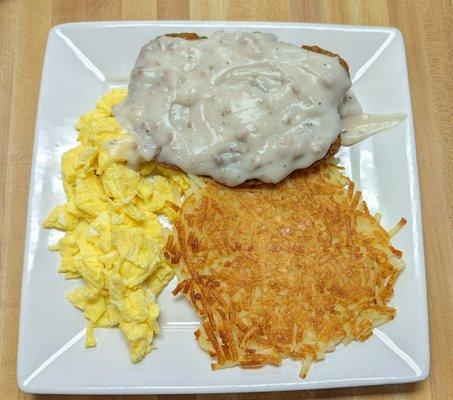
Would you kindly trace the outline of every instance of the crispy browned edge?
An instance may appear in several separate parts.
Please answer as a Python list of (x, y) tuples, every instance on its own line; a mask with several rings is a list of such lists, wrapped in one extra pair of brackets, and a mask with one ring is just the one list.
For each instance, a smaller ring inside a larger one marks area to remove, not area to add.
[(345, 60), (340, 56), (337, 54), (324, 49), (318, 46), (311, 46), (303, 45), (302, 48), (306, 50), (325, 55), (331, 57), (336, 57), (341, 65), (347, 72), (349, 76), (349, 67)]
[[(335, 53), (325, 50), (318, 46), (311, 46), (303, 45), (302, 47), (303, 49), (317, 53), (323, 54), (330, 57), (336, 57), (341, 65), (347, 72), (349, 75), (349, 67), (345, 60)], [(200, 36), (196, 33), (188, 32), (184, 32), (180, 33), (169, 33), (162, 36), (164, 36), (181, 38), (187, 40), (193, 40), (206, 39), (206, 36)], [(316, 164), (333, 156), (337, 153), (341, 145), (341, 141), (339, 135), (336, 141), (331, 145), (328, 151), (324, 157), (320, 160), (315, 163)], [(253, 186), (261, 184), (262, 182), (256, 179), (252, 179), (243, 183), (239, 186)], [(167, 168), (175, 170), (180, 170), (180, 168), (176, 166), (169, 164), (159, 162), (155, 161), (157, 164), (161, 164)]]

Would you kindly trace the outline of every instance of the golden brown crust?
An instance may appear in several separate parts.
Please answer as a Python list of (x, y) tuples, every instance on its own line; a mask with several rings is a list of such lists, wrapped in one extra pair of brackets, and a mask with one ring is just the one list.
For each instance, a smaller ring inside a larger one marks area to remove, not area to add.
[(194, 40), (205, 39), (208, 37), (204, 36), (200, 36), (196, 33), (187, 32), (184, 32), (180, 33), (169, 33), (162, 36), (173, 37), (181, 38), (187, 40)]
[(313, 46), (303, 45), (302, 48), (306, 50), (325, 55), (331, 57), (336, 57), (338, 60), (341, 66), (347, 71), (349, 76), (349, 67), (345, 60), (337, 54), (324, 49), (318, 46)]
[[(175, 223), (176, 233), (167, 243), (165, 257), (175, 265), (179, 283), (173, 294), (183, 293), (203, 321), (195, 336), (201, 347), (215, 359), (214, 369), (236, 366), (255, 367), (265, 364), (279, 364), (282, 358), (287, 357), (304, 361), (300, 376), (304, 378), (311, 361), (321, 359), (340, 342), (346, 344), (353, 340), (364, 340), (371, 335), (373, 328), (391, 320), (396, 310), (387, 304), (393, 292), (393, 287), (402, 266), (400, 252), (391, 246), (390, 239), (394, 230), (387, 232), (371, 214), (351, 181), (341, 175), (340, 169), (330, 163), (321, 164), (297, 171), (278, 184), (247, 188), (229, 188), (208, 180), (206, 186), (185, 201)], [(395, 230), (404, 224), (402, 219)]]
[(323, 159), (321, 160), (324, 160), (332, 157), (339, 151), (341, 144), (341, 140), (339, 136), (338, 136), (336, 140), (330, 147), (327, 153)]
[[(302, 48), (309, 51), (326, 55), (330, 57), (334, 57), (338, 58), (340, 65), (349, 73), (349, 67), (345, 60), (343, 59), (337, 54), (324, 49), (318, 46), (311, 46), (303, 45)], [(200, 36), (196, 33), (190, 32), (184, 32), (180, 33), (168, 33), (162, 36), (174, 37), (181, 38), (187, 40), (193, 40), (206, 39), (206, 36)], [(339, 135), (337, 139), (331, 146), (328, 151), (324, 157), (316, 162), (315, 165), (325, 160), (334, 156), (338, 151), (341, 145), (341, 141)], [(252, 179), (241, 184), (240, 187), (244, 187), (257, 186), (263, 183), (262, 181), (256, 179)], [(170, 169), (177, 170), (181, 170), (176, 166), (156, 161), (156, 164), (163, 166)]]

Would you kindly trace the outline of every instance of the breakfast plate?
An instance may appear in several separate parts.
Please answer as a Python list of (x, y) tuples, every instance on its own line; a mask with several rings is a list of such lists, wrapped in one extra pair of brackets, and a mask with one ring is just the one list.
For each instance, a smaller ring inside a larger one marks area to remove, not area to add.
[[(163, 22), (104, 22), (65, 24), (54, 27), (50, 32), (45, 57), (37, 117), (29, 201), (22, 290), (17, 376), (22, 391), (35, 393), (124, 394), (198, 393), (295, 390), (410, 382), (426, 379), (429, 369), (429, 350), (423, 239), (413, 124), (404, 45), (400, 32), (392, 28), (359, 27), (311, 24), (212, 22)], [(398, 280), (390, 304), (398, 309), (394, 321), (373, 330), (373, 336), (364, 343), (353, 342), (345, 348), (342, 344), (321, 363), (314, 363), (306, 379), (297, 377), (298, 362), (286, 360), (278, 367), (268, 366), (256, 369), (235, 368), (211, 371), (209, 355), (200, 350), (192, 334), (199, 324), (196, 314), (183, 299), (172, 295), (177, 280), (172, 281), (159, 296), (161, 333), (152, 344), (158, 348), (139, 363), (133, 365), (119, 330), (97, 329), (98, 346), (92, 349), (84, 347), (85, 323), (83, 316), (66, 299), (66, 293), (77, 284), (64, 279), (56, 272), (59, 254), (48, 252), (48, 246), (60, 239), (58, 233), (42, 229), (42, 222), (55, 206), (65, 201), (60, 168), (61, 155), (76, 144), (75, 124), (80, 115), (90, 110), (97, 99), (113, 88), (127, 86), (129, 75), (140, 48), (150, 39), (170, 32), (194, 32), (206, 36), (219, 29), (227, 31), (257, 31), (273, 33), (281, 40), (296, 44), (317, 45), (342, 55), (349, 65), (354, 91), (366, 111), (376, 113), (404, 112), (408, 117), (402, 124), (351, 147), (342, 147), (338, 155), (347, 174), (362, 192), (370, 211), (383, 213), (382, 225), (388, 229), (403, 216), (408, 222), (392, 242), (403, 251), (405, 267)]]

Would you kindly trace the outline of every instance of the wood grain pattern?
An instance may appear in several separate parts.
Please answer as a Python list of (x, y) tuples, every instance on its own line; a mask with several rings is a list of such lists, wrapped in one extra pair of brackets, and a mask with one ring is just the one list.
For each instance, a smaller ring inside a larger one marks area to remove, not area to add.
[[(432, 363), (430, 377), (426, 381), (416, 384), (332, 390), (262, 394), (220, 395), (214, 398), (235, 400), (246, 399), (352, 398), (357, 399), (449, 399), (453, 397), (453, 327), (451, 313), (453, 306), (453, 164), (452, 113), (450, 109), (453, 103), (452, 72), (453, 47), (452, 32), (452, 0), (437, 1), (383, 0), (367, 1), (235, 0), (161, 0), (106, 0), (102, 1), (88, 0), (0, 0), (0, 238), (0, 399), (57, 399), (62, 396), (38, 396), (26, 395), (18, 391), (15, 377), (18, 318), (27, 196), (36, 107), (45, 42), (49, 28), (53, 25), (65, 22), (94, 20), (193, 19), (271, 20), (395, 26), (401, 30), (405, 39), (415, 120), (418, 161), (421, 180), (426, 257), (428, 276)], [(185, 396), (164, 397), (181, 400)], [(102, 399), (90, 395), (83, 399)], [(72, 399), (83, 398), (75, 395)]]

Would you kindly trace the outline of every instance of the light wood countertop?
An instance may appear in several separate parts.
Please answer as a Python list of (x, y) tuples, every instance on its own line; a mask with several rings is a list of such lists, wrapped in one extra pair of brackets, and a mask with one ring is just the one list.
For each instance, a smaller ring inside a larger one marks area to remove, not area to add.
[[(96, 20), (153, 20), (157, 19), (232, 20), (260, 20), (394, 26), (402, 31), (407, 52), (416, 134), (418, 162), (422, 200), (427, 273), (428, 277), (431, 357), (431, 372), (429, 378), (422, 383), (319, 391), (211, 396), (220, 399), (297, 399), (302, 398), (405, 399), (424, 400), (453, 398), (453, 184), (453, 111), (452, 63), (453, 55), (452, 0), (437, 1), (383, 0), (368, 1), (236, 0), (203, 1), (199, 0), (164, 0), (160, 1), (118, 0), (97, 1), (93, 0), (0, 0), (0, 271), (0, 399), (58, 399), (62, 396), (36, 396), (21, 394), (16, 383), (16, 351), (27, 199), (36, 109), (44, 50), (48, 31), (53, 25), (68, 22)], [(94, 396), (85, 398), (102, 399)]]

